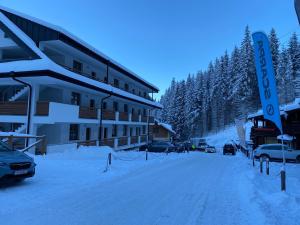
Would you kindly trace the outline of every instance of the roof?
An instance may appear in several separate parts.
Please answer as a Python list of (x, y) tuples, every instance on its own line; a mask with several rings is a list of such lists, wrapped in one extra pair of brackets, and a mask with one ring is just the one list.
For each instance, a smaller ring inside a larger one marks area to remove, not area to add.
[(155, 121), (158, 126), (161, 126), (170, 132), (174, 134), (175, 134), (177, 133), (173, 130), (172, 125), (166, 123), (160, 122), (157, 120), (155, 120)]
[[(289, 112), (300, 109), (300, 98), (296, 98), (294, 101), (294, 102), (283, 105), (280, 106), (280, 115), (283, 116), (284, 116)], [(247, 118), (250, 119), (252, 119), (256, 117), (263, 117), (263, 110), (262, 109), (258, 110), (256, 113), (250, 114), (249, 114)]]
[(159, 88), (153, 84), (152, 84), (141, 77), (124, 66), (119, 63), (115, 61), (86, 42), (77, 37), (59, 26), (55, 25), (49, 23), (31, 16), (22, 13), (8, 8), (3, 6), (0, 6), (0, 11), (4, 11), (18, 16), (26, 19), (33, 22), (56, 31), (65, 35), (74, 41), (83, 46), (87, 48), (99, 56), (107, 60), (110, 64), (114, 65), (122, 70), (126, 71), (127, 72), (144, 84), (149, 87), (153, 88), (153, 90), (158, 92)]
[(77, 81), (77, 83), (86, 84), (82, 85), (97, 90), (106, 92), (116, 96), (121, 97), (137, 102), (151, 106), (157, 108), (162, 108), (161, 104), (149, 100), (114, 87), (105, 83), (100, 82), (78, 74), (68, 70), (61, 66), (55, 63), (46, 56), (25, 33), (21, 30), (4, 15), (0, 11), (0, 21), (4, 23), (10, 30), (14, 32), (17, 37), (35, 53), (40, 57), (40, 59), (30, 60), (15, 61), (2, 63), (0, 65), (0, 74), (2, 74), (0, 77), (6, 77), (10, 76), (11, 72), (18, 73), (20, 77), (25, 76), (34, 76), (32, 75), (27, 75), (27, 73), (40, 72), (50, 71), (56, 74), (55, 78), (62, 79), (62, 80), (68, 78), (69, 82), (71, 80)]

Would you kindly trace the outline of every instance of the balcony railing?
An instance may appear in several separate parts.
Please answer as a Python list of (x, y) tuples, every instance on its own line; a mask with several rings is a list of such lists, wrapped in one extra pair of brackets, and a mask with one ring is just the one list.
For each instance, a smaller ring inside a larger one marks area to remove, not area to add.
[(138, 136), (132, 136), (131, 139), (130, 143), (133, 144), (139, 143), (138, 142)]
[(122, 137), (118, 139), (118, 146), (124, 146), (128, 145), (128, 137)]
[(116, 112), (104, 110), (103, 113), (103, 120), (116, 120), (115, 113)]
[(27, 102), (22, 102), (16, 101), (18, 102), (1, 102), (0, 105), (0, 115), (27, 115)]
[(119, 115), (119, 120), (122, 121), (128, 121), (129, 119), (129, 114), (125, 112), (120, 112)]
[(88, 107), (80, 107), (79, 110), (79, 118), (90, 119), (96, 119), (98, 118), (97, 113), (97, 109)]
[(36, 115), (41, 116), (48, 116), (49, 114), (49, 102), (37, 102), (36, 113)]
[(139, 122), (139, 115), (137, 114), (132, 114), (131, 119), (133, 122)]
[(114, 140), (116, 139), (113, 138), (109, 138), (111, 139), (104, 139), (101, 141), (101, 145), (104, 146), (108, 146), (114, 148)]
[(140, 140), (142, 142), (147, 142), (147, 135), (141, 135)]

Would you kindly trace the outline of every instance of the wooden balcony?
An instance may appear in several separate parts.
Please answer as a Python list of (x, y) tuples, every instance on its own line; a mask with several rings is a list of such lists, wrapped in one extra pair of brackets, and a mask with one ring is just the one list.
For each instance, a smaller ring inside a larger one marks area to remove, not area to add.
[(283, 126), (284, 133), (286, 133), (292, 135), (299, 135), (300, 133), (300, 122), (291, 122), (285, 126)]
[(147, 142), (147, 135), (141, 135), (140, 140), (142, 142)]
[(104, 110), (103, 113), (103, 120), (115, 120), (116, 119), (115, 114), (116, 113), (112, 111), (108, 111)]
[(101, 141), (101, 145), (104, 146), (108, 146), (114, 148), (114, 140), (116, 139), (113, 138), (109, 138), (111, 139), (104, 139)]
[(122, 137), (118, 139), (118, 146), (124, 146), (128, 145), (128, 137)]
[(139, 115), (137, 114), (132, 114), (131, 121), (134, 122), (139, 122)]
[(49, 102), (37, 102), (36, 113), (37, 116), (48, 116), (49, 114)]
[(155, 120), (154, 117), (150, 116), (149, 119), (149, 123), (154, 123)]
[(133, 144), (139, 143), (138, 142), (138, 136), (132, 136), (131, 139), (130, 143)]
[(27, 115), (27, 102), (15, 101), (17, 102), (1, 102), (0, 105), (0, 115), (12, 115), (16, 116), (18, 115), (20, 116)]
[(146, 116), (142, 116), (141, 119), (141, 121), (145, 123), (148, 122), (148, 117)]
[(129, 121), (129, 114), (125, 112), (120, 112), (119, 115), (119, 120), (122, 121)]
[(96, 108), (84, 107), (80, 107), (79, 110), (79, 118), (90, 119), (96, 119), (98, 118), (97, 114), (97, 110)]

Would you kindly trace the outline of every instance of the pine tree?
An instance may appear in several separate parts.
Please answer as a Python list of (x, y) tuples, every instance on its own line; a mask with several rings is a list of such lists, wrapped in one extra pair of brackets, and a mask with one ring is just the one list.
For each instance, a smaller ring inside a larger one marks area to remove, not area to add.
[(278, 40), (276, 32), (274, 28), (272, 28), (269, 35), (270, 46), (272, 58), (273, 65), (276, 79), (277, 83), (280, 78), (279, 78), (277, 73), (278, 69), (279, 59), (279, 38)]

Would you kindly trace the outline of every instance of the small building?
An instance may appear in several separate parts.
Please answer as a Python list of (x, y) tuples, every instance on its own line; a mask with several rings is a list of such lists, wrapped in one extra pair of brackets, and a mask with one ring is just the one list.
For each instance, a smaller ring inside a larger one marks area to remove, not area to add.
[[(294, 101), (295, 102), (280, 107), (280, 112), (283, 129), (284, 134), (283, 139), (285, 143), (296, 149), (300, 149), (300, 97)], [(269, 144), (281, 142), (281, 136), (279, 129), (271, 121), (264, 119), (262, 109), (256, 113), (248, 116), (248, 119), (252, 121), (254, 125), (251, 129), (250, 137), (253, 142), (255, 148), (262, 144)]]
[(173, 136), (176, 134), (174, 130), (173, 130), (171, 125), (169, 124), (163, 123), (156, 120), (155, 121), (155, 122), (152, 129), (153, 129), (153, 141), (171, 141)]

